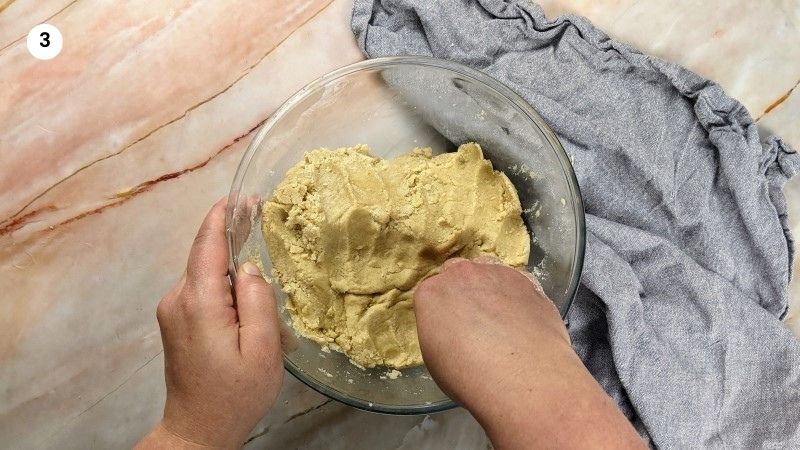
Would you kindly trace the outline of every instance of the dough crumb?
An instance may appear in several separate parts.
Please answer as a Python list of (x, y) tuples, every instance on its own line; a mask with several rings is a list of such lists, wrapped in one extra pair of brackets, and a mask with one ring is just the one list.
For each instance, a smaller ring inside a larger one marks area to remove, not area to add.
[[(367, 370), (365, 369), (367, 368), (363, 366), (356, 362), (351, 358), (350, 357), (349, 361), (351, 364), (363, 371)], [(342, 350), (338, 350), (336, 351), (340, 351), (344, 353)]]
[(262, 230), (273, 266), (273, 274), (281, 283), (287, 295), (286, 307), (296, 331), (328, 348), (345, 353), (354, 365), (362, 369), (381, 366), (397, 369), (422, 365), (412, 301), (414, 288), (424, 279), (438, 273), (441, 264), (450, 257), (472, 258), (482, 255), (494, 256), (511, 266), (519, 267), (528, 264), (530, 238), (521, 217), (521, 208), (516, 190), (505, 174), (494, 170), (477, 143), (468, 143), (460, 146), (456, 152), (433, 156), (431, 148), (416, 148), (394, 159), (386, 160), (371, 156), (366, 145), (333, 150), (319, 149), (308, 152), (289, 172), (262, 207)]

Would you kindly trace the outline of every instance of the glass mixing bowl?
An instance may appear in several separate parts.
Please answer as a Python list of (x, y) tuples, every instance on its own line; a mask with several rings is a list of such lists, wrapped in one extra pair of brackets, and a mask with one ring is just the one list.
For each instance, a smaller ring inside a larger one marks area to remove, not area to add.
[[(238, 166), (229, 197), (227, 216), (227, 235), (231, 256), (231, 270), (234, 276), (240, 264), (249, 259), (263, 265), (266, 275), (271, 273), (270, 259), (261, 232), (260, 199), (268, 199), (290, 168), (302, 159), (305, 152), (324, 146), (332, 149), (366, 143), (376, 157), (391, 158), (417, 147), (431, 147), (435, 153), (454, 151), (460, 143), (478, 141), (494, 168), (505, 172), (517, 189), (524, 210), (523, 217), (532, 237), (529, 269), (538, 275), (545, 291), (565, 316), (578, 286), (584, 254), (585, 232), (583, 207), (578, 185), (569, 159), (553, 132), (526, 102), (501, 83), (480, 72), (452, 62), (424, 57), (392, 57), (369, 60), (344, 67), (313, 81), (283, 104), (257, 133)], [(274, 279), (284, 334), (290, 337), (283, 344), (285, 368), (307, 385), (332, 398), (361, 409), (392, 414), (424, 414), (451, 408), (455, 404), (437, 387), (424, 366), (400, 371), (402, 375), (392, 380), (385, 367), (363, 370), (351, 364), (345, 354), (321, 351), (320, 345), (292, 332), (290, 315), (284, 310), (286, 295)]]

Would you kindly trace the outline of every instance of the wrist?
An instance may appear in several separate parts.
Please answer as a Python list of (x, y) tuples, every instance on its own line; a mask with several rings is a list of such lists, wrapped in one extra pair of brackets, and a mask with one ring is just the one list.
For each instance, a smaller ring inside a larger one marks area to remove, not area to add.
[(569, 344), (553, 343), (548, 349), (528, 358), (521, 358), (503, 367), (497, 367), (498, 373), (481, 378), (495, 381), (493, 386), (485, 384), (481, 388), (473, 390), (473, 395), (464, 400), (464, 405), (482, 426), (494, 445), (499, 448), (517, 448), (518, 443), (525, 442), (532, 444), (547, 436), (549, 430), (557, 429), (561, 421), (569, 417), (576, 389), (588, 382), (593, 382), (590, 377), (585, 379), (582, 363)]
[(566, 353), (563, 349), (553, 348), (553, 353), (541, 359), (529, 369), (515, 372), (512, 380), (503, 386), (502, 392), (497, 392), (492, 401), (477, 408), (475, 416), (496, 448), (541, 448), (545, 447), (562, 448), (642, 448), (641, 441), (630, 424), (611, 399), (594, 379), (571, 348)]
[(212, 450), (232, 448), (239, 448), (235, 446), (230, 447), (209, 445), (193, 441), (191, 439), (173, 431), (166, 427), (162, 421), (157, 424), (150, 433), (141, 440), (135, 447), (137, 450), (156, 449), (198, 450)]
[(209, 410), (190, 403), (173, 401), (168, 394), (163, 417), (159, 425), (166, 432), (179, 439), (197, 447), (190, 448), (217, 449), (236, 449), (240, 448), (252, 426), (243, 430), (240, 423), (233, 423), (218, 410)]

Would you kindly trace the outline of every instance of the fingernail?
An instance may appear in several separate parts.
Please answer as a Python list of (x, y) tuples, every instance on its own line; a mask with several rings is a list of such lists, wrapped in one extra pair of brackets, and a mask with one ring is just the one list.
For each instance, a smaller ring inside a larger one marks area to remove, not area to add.
[(249, 261), (247, 261), (242, 265), (241, 270), (250, 275), (254, 275), (261, 276), (261, 272), (260, 271), (256, 265)]

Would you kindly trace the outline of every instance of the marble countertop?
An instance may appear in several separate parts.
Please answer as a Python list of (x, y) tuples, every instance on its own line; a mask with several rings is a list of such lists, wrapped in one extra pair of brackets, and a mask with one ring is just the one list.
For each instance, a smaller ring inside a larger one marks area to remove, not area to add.
[[(335, 68), (363, 59), (349, 29), (349, 0), (192, 2), (185, 0), (128, 3), (93, 0), (0, 0), (0, 339), (0, 448), (120, 448), (130, 446), (159, 419), (164, 398), (162, 349), (155, 317), (155, 305), (182, 272), (191, 240), (208, 206), (228, 191), (235, 168), (255, 129), (289, 96), (311, 80)], [(796, 0), (736, 0), (715, 2), (639, 0), (545, 0), (540, 2), (549, 16), (570, 12), (586, 16), (614, 37), (720, 82), (727, 92), (744, 103), (764, 133), (777, 133), (796, 149), (800, 143), (800, 3)], [(473, 419), (461, 409), (428, 417), (395, 417), (364, 413), (329, 400), (287, 375), (278, 405), (258, 426), (246, 448), (368, 449), (435, 448), (486, 449), (488, 441)], [(65, 39), (62, 53), (50, 61), (35, 60), (26, 49), (25, 36), (34, 25), (45, 22), (58, 26)], [(792, 181), (786, 189), (795, 236), (800, 230), (800, 182)], [(793, 306), (786, 324), (800, 335), (800, 283), (791, 283)]]

